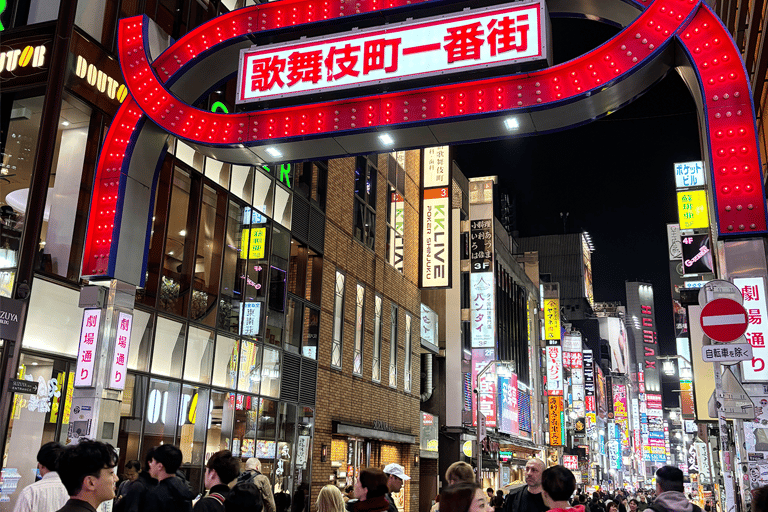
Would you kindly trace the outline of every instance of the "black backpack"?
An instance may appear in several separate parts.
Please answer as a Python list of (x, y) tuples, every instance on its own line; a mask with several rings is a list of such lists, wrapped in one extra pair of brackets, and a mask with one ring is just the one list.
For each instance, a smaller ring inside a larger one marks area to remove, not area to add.
[(254, 481), (255, 475), (249, 472), (245, 472), (238, 477), (237, 481), (228, 494), (225, 501), (225, 510), (228, 512), (261, 512), (263, 508), (263, 503), (261, 491)]

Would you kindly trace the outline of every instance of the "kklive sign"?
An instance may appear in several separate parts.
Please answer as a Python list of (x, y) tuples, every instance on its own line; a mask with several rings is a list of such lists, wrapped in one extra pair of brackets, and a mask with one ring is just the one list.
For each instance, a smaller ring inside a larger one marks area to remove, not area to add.
[(546, 59), (547, 18), (544, 1), (523, 4), (517, 3), (409, 22), (314, 39), (279, 46), (255, 47), (241, 51), (238, 75), (237, 102), (243, 103), (296, 94), (316, 93), (328, 90), (379, 84), (466, 71), (470, 68), (485, 68)]

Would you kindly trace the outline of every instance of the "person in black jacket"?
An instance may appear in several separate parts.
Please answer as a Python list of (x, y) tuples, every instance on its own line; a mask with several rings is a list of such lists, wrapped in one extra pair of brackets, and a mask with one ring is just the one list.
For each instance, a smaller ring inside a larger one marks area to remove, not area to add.
[(542, 489), (541, 483), (542, 479), (542, 474), (546, 466), (542, 460), (535, 458), (531, 458), (527, 463), (525, 468), (526, 476), (526, 485), (509, 492), (504, 504), (503, 512), (543, 512), (549, 510), (544, 503), (541, 493)]
[(158, 485), (147, 494), (145, 508), (142, 512), (189, 512), (193, 509), (191, 503), (193, 495), (187, 484), (180, 478), (176, 476), (176, 472), (179, 468), (183, 459), (181, 451), (175, 446), (168, 444), (164, 444), (155, 448), (152, 459), (149, 464), (149, 474), (158, 480)]
[(210, 457), (206, 465), (204, 484), (208, 494), (197, 502), (194, 508), (194, 512), (225, 512), (225, 501), (229, 492), (229, 488), (228, 484), (237, 478), (240, 472), (239, 460), (233, 457), (229, 450), (224, 450), (215, 453)]
[(112, 446), (95, 440), (83, 439), (78, 444), (69, 447), (64, 451), (59, 460), (58, 465), (62, 482), (66, 489), (70, 499), (58, 512), (95, 512), (101, 503), (114, 499), (117, 477), (113, 470), (118, 461), (117, 453)]
[(128, 486), (126, 492), (116, 502), (114, 508), (114, 512), (142, 512), (145, 508), (145, 502), (148, 492), (154, 488), (157, 484), (157, 480), (148, 473), (149, 463), (152, 459), (153, 453), (151, 449), (146, 456), (144, 469), (139, 473), (137, 478)]

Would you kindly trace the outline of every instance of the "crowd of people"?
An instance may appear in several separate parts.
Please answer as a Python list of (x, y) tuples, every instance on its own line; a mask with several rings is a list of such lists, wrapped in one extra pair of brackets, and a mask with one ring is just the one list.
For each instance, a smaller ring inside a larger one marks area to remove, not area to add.
[[(179, 470), (182, 463), (182, 454), (178, 447), (166, 444), (150, 449), (143, 467), (139, 461), (127, 461), (125, 468), (125, 480), (119, 484), (115, 470), (119, 456), (111, 445), (87, 439), (65, 449), (57, 443), (45, 443), (37, 453), (40, 480), (20, 490), (14, 512), (95, 512), (102, 503), (112, 501), (116, 512), (285, 512), (285, 505), (277, 508), (268, 477), (261, 474), (261, 464), (257, 458), (248, 459), (242, 472), (239, 459), (227, 450), (216, 452), (207, 461), (204, 479), (206, 494), (194, 497), (189, 484)], [(590, 497), (577, 488), (575, 475), (562, 465), (547, 467), (541, 459), (529, 459), (525, 467), (525, 484), (506, 493), (489, 488), (484, 490), (477, 482), (472, 466), (464, 462), (454, 462), (444, 474), (448, 485), (437, 498), (431, 512), (632, 512), (643, 511), (666, 512), (709, 512), (715, 509), (709, 500), (702, 509), (684, 494), (684, 475), (678, 467), (664, 466), (656, 471), (656, 489), (632, 494), (621, 488), (614, 493), (594, 492)], [(315, 504), (317, 512), (399, 512), (393, 497), (410, 478), (400, 464), (388, 464), (382, 469), (364, 467), (353, 485), (346, 488), (344, 494), (334, 485), (327, 485), (320, 490)], [(753, 491), (752, 512), (768, 512), (768, 486)], [(305, 512), (304, 495), (294, 497), (291, 512)], [(297, 493), (306, 493), (306, 486), (299, 486)]]

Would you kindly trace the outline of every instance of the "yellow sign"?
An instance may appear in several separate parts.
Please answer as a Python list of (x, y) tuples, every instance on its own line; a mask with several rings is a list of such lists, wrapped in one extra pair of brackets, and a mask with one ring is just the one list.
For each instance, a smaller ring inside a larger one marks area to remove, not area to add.
[(688, 191), (677, 191), (679, 222), (681, 230), (690, 229), (706, 228), (709, 227), (709, 223), (706, 192), (705, 190), (692, 190)]
[(248, 253), (250, 234), (250, 229), (245, 228), (247, 229), (243, 229), (241, 236), (240, 253), (240, 259), (248, 259)]
[(563, 396), (549, 396), (548, 399), (549, 434), (550, 440), (549, 444), (552, 446), (562, 446), (562, 435), (561, 414), (563, 410)]
[(474, 443), (470, 440), (471, 441), (466, 441), (463, 445), (462, 452), (463, 450), (464, 455), (471, 458), (472, 456), (472, 443)]
[(266, 228), (252, 228), (250, 235), (250, 259), (263, 259), (265, 255)]
[(560, 310), (559, 305), (559, 299), (545, 299), (544, 304), (545, 336), (545, 340), (560, 340), (561, 338), (560, 318), (559, 314)]

